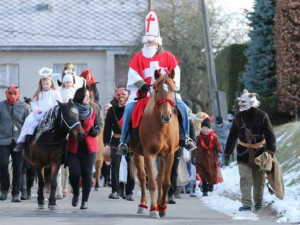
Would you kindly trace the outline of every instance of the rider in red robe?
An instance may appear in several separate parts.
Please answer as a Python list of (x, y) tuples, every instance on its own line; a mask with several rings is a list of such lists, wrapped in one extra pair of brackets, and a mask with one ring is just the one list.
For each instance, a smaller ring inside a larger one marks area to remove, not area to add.
[[(175, 91), (179, 91), (180, 87), (180, 69), (178, 65), (179, 61), (172, 53), (163, 49), (159, 29), (159, 23), (157, 15), (155, 11), (151, 10), (147, 15), (145, 21), (145, 35), (143, 38), (143, 46), (142, 50), (135, 54), (129, 63), (129, 67), (127, 85), (127, 89), (130, 90), (131, 94), (126, 105), (123, 117), (122, 134), (118, 148), (118, 154), (125, 155), (128, 153), (128, 148), (126, 143), (128, 143), (130, 137), (128, 133), (130, 120), (132, 112), (136, 103), (135, 98), (147, 95), (147, 94), (152, 88), (151, 84), (155, 82), (154, 74), (155, 70), (160, 70), (161, 74), (166, 74), (174, 68), (175, 76), (174, 80), (175, 84)], [(189, 150), (192, 150), (196, 148), (195, 142), (188, 136), (189, 132), (188, 110), (184, 102), (177, 98), (176, 99), (176, 105), (181, 110), (183, 119), (182, 120), (182, 125), (180, 125), (180, 146), (185, 147)]]

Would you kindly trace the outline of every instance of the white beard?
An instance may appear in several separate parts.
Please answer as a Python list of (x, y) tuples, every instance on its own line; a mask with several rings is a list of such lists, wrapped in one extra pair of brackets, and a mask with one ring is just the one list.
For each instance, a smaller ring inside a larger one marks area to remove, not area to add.
[(151, 58), (156, 54), (158, 47), (154, 46), (146, 47), (146, 45), (144, 45), (142, 49), (142, 53), (145, 58)]

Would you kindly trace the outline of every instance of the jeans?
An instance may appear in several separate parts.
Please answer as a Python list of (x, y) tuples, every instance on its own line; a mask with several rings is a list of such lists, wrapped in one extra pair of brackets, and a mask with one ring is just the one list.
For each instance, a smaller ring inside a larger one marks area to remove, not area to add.
[(93, 165), (94, 165), (95, 160), (96, 156), (96, 153), (92, 153), (90, 154), (87, 152), (79, 152), (75, 154), (68, 151), (67, 156), (67, 161), (69, 169), (70, 177), (70, 182), (73, 189), (73, 194), (77, 196), (79, 196), (80, 187), (79, 189), (80, 176), (82, 179), (82, 201), (88, 201), (89, 196), (92, 184), (91, 185)]
[[(117, 155), (116, 153), (117, 149), (115, 147), (111, 147), (111, 171), (112, 189), (112, 193), (117, 193), (119, 192), (121, 188), (119, 186), (119, 172), (121, 160), (122, 155)], [(135, 184), (135, 180), (131, 177), (130, 172), (130, 158), (126, 156), (127, 166), (127, 170), (128, 174), (127, 178), (126, 189), (125, 195), (132, 195)]]
[[(123, 116), (123, 120), (121, 136), (120, 141), (122, 143), (128, 143), (130, 139), (130, 135), (128, 131), (129, 129), (129, 123), (131, 119), (132, 112), (136, 103), (137, 102), (131, 102), (126, 105)], [(182, 100), (178, 99), (176, 99), (176, 105), (181, 109), (182, 113), (182, 126), (180, 126), (180, 140), (185, 140), (189, 133), (189, 127), (188, 110), (186, 105)], [(183, 131), (182, 129), (183, 127)]]
[(13, 173), (12, 186), (12, 190), (11, 194), (14, 196), (18, 196), (19, 194), (20, 187), (21, 183), (22, 165), (22, 151), (18, 152), (14, 152), (13, 150), (16, 144), (14, 141), (8, 146), (0, 146), (0, 166), (1, 186), (1, 191), (4, 192), (8, 192), (10, 186), (9, 175), (9, 168), (8, 170), (9, 164), (9, 157), (11, 154), (12, 160)]

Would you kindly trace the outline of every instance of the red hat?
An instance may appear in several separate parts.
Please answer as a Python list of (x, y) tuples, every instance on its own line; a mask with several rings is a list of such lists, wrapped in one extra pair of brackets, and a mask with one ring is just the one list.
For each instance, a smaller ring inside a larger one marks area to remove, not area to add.
[[(84, 69), (80, 75), (80, 77), (82, 77), (86, 80), (86, 84), (88, 85), (92, 85), (96, 83), (96, 80), (92, 73), (92, 70), (90, 69), (85, 69), (85, 71)], [(90, 77), (88, 76), (90, 73)]]

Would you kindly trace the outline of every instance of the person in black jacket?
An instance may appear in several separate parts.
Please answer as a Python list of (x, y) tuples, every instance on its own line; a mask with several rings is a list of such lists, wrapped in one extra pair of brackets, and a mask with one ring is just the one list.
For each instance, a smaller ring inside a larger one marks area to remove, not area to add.
[[(119, 199), (119, 194), (123, 192), (119, 184), (119, 174), (120, 164), (122, 156), (117, 154), (117, 147), (118, 147), (121, 134), (121, 128), (119, 125), (119, 121), (123, 116), (125, 105), (128, 99), (129, 95), (128, 91), (124, 88), (117, 88), (114, 98), (111, 102), (112, 106), (108, 110), (105, 122), (103, 140), (104, 138), (105, 151), (111, 155), (111, 183), (112, 191), (108, 197), (112, 199)], [(130, 157), (126, 156), (128, 176), (127, 177), (127, 181), (125, 195), (126, 200), (133, 201), (133, 191), (135, 183), (133, 178), (130, 175)]]
[(264, 191), (265, 177), (264, 171), (260, 170), (258, 166), (254, 163), (254, 159), (266, 151), (272, 155), (275, 153), (276, 147), (276, 140), (270, 120), (267, 114), (263, 111), (257, 108), (259, 106), (259, 102), (256, 98), (255, 93), (249, 93), (245, 89), (243, 94), (240, 98), (239, 104), (240, 110), (236, 115), (225, 147), (225, 164), (228, 164), (229, 158), (233, 151), (238, 138), (237, 154), (237, 158), (240, 177), (240, 186), (242, 197), (242, 207), (239, 208), (240, 211), (250, 211), (252, 204), (252, 196), (251, 191), (253, 186), (253, 197), (255, 204), (255, 210), (259, 210), (262, 206), (263, 192)]

